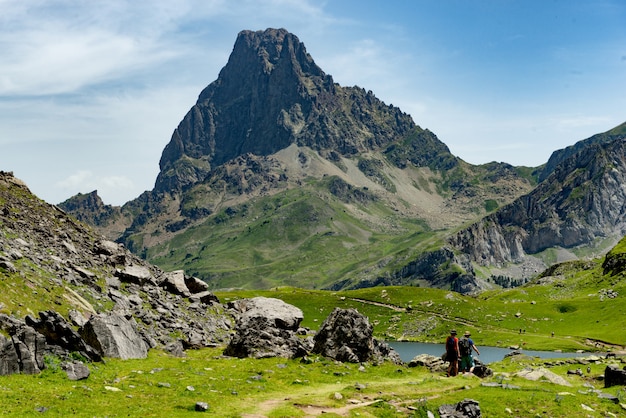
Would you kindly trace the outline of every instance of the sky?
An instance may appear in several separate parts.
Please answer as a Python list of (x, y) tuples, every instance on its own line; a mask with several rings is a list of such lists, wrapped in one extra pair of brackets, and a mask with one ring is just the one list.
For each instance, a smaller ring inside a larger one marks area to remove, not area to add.
[(160, 156), (176, 127), (196, 101), (202, 89), (215, 80), (228, 59), (239, 31), (283, 27), (297, 36), (318, 65), (340, 85), (364, 87), (380, 99), (409, 113), (418, 125), (435, 133), (450, 149), (453, 154), (474, 165), (495, 161), (534, 167), (546, 162), (552, 152), (626, 122), (626, 0), (320, 0), (0, 0), (0, 171), (11, 171), (28, 185), (32, 192), (51, 204), (59, 203), (74, 195), (96, 190), (106, 204), (121, 205), (153, 187), (158, 173)]

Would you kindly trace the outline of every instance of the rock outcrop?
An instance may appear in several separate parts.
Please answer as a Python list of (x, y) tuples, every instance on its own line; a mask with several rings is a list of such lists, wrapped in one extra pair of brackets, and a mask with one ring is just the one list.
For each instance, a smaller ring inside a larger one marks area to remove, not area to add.
[(251, 357), (255, 358), (276, 357), (294, 358), (306, 356), (313, 345), (310, 339), (299, 338), (299, 334), (306, 334), (306, 330), (300, 331), (299, 325), (303, 318), (302, 310), (279, 299), (260, 297), (249, 299), (244, 299), (229, 303), (229, 307), (236, 312), (237, 324), (234, 335), (223, 354), (235, 357)]
[(380, 362), (388, 360), (401, 364), (402, 362), (398, 354), (387, 344), (373, 338), (373, 328), (366, 317), (354, 309), (335, 308), (322, 324), (314, 337), (314, 345), (312, 352), (344, 362)]

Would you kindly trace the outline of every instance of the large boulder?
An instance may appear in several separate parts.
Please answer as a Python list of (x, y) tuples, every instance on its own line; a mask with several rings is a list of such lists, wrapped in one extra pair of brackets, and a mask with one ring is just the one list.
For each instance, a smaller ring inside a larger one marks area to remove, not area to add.
[(605, 387), (606, 388), (613, 386), (620, 385), (626, 385), (626, 369), (620, 369), (614, 365), (608, 365), (605, 369), (604, 379)]
[(244, 322), (252, 318), (265, 318), (276, 327), (282, 329), (296, 331), (303, 319), (303, 314), (300, 309), (279, 299), (262, 297), (256, 297), (254, 298), (237, 300), (228, 304), (229, 307), (239, 314), (239, 322)]
[(235, 333), (224, 352), (225, 355), (236, 357), (251, 357), (255, 358), (276, 357), (294, 358), (306, 356), (312, 345), (311, 340), (299, 338), (298, 333), (299, 325), (303, 318), (302, 310), (279, 299), (260, 297), (250, 299), (244, 299), (229, 303), (229, 307), (234, 311), (237, 321)]
[(92, 316), (88, 322), (79, 330), (80, 334), (86, 342), (97, 350), (104, 357), (127, 359), (143, 358), (147, 357), (148, 346), (137, 331), (135, 322), (127, 320), (125, 317), (115, 313), (101, 314)]
[(347, 309), (335, 308), (321, 326), (314, 338), (313, 352), (343, 362), (357, 362), (390, 360), (399, 364), (403, 362), (397, 352), (384, 343), (373, 338), (373, 328), (367, 317), (361, 314), (355, 309)]
[(44, 369), (44, 354), (47, 348), (46, 338), (24, 322), (0, 313), (0, 329), (10, 336), (6, 337), (0, 333), (0, 375), (5, 375), (17, 373), (30, 374), (35, 374)]

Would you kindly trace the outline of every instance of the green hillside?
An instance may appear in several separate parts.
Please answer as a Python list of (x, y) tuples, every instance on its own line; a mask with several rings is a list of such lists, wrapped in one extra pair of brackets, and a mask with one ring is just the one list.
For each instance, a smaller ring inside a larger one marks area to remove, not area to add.
[[(426, 243), (436, 238), (436, 234), (422, 221), (406, 218), (389, 209), (366, 190), (353, 188), (335, 178), (328, 178), (320, 181), (312, 181), (300, 188), (287, 190), (271, 196), (261, 197), (244, 204), (229, 207), (209, 218), (201, 224), (187, 229), (166, 242), (147, 249), (146, 258), (166, 270), (181, 269), (206, 281), (212, 289), (237, 288), (265, 289), (281, 285), (305, 288), (322, 288), (340, 280), (356, 276), (372, 265), (380, 267), (374, 273), (382, 274), (402, 261), (402, 255), (414, 254), (423, 249)], [(393, 263), (389, 264), (389, 258), (393, 258)]]
[[(572, 262), (557, 265), (530, 283), (514, 289), (490, 291), (474, 297), (437, 289), (414, 287), (379, 287), (339, 292), (285, 288), (249, 291), (215, 292), (224, 302), (232, 299), (260, 295), (279, 298), (302, 309), (304, 313), (303, 325), (315, 329), (334, 307), (355, 308), (369, 317), (374, 325), (375, 333), (381, 338), (395, 340), (399, 339), (426, 342), (442, 342), (451, 328), (471, 330), (478, 344), (503, 347), (516, 346), (535, 350), (600, 351), (626, 345), (626, 283), (623, 272), (604, 274), (603, 259), (591, 262)], [(610, 254), (625, 254), (626, 244), (624, 240)]]

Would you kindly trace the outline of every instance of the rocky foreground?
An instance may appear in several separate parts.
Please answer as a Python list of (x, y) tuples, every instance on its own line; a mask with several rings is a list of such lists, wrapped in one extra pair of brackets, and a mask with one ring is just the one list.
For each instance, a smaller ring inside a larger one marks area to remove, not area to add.
[(208, 290), (205, 283), (180, 271), (166, 272), (136, 257), (121, 245), (103, 238), (56, 207), (42, 201), (31, 194), (26, 185), (9, 173), (0, 172), (0, 199), (3, 203), (0, 240), (0, 271), (5, 292), (0, 299), (0, 374), (37, 373), (46, 367), (44, 356), (51, 354), (66, 360), (78, 358), (95, 362), (107, 357), (125, 359), (146, 357), (149, 349), (160, 348), (178, 356), (184, 355), (184, 350), (226, 345), (225, 355), (260, 358), (269, 356), (302, 357), (313, 352), (348, 362), (393, 360), (399, 362), (399, 357), (388, 346), (373, 339), (373, 329), (366, 317), (353, 310), (338, 310), (332, 313), (315, 337), (299, 326), (303, 318), (302, 311), (277, 299), (257, 298), (223, 304)]

